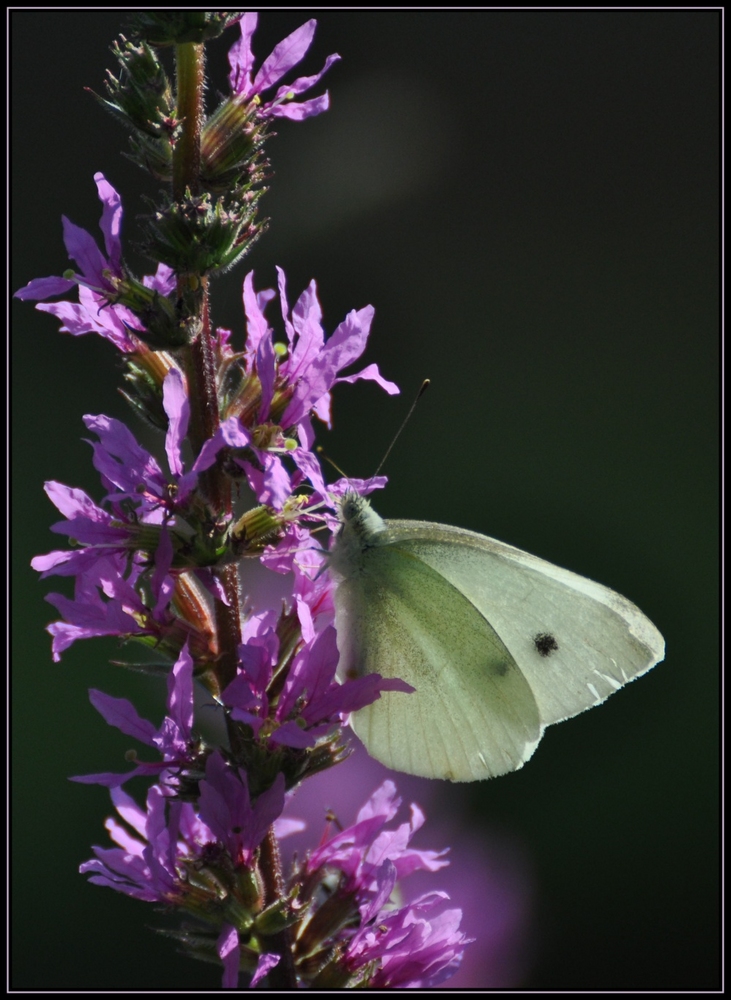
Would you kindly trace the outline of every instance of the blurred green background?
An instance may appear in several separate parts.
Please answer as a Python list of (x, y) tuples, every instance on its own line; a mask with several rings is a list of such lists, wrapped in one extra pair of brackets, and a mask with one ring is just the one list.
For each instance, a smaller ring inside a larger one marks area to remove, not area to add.
[[(435, 812), (460, 816), (463, 829), (518, 844), (533, 874), (533, 900), (523, 970), (512, 984), (539, 990), (709, 990), (719, 984), (718, 322), (719, 12), (710, 10), (496, 11), (318, 11), (319, 29), (302, 72), (315, 73), (331, 51), (344, 57), (327, 75), (331, 112), (300, 124), (281, 121), (269, 149), (275, 177), (263, 204), (272, 226), (244, 266), (214, 283), (213, 319), (242, 337), (241, 281), (254, 266), (259, 289), (274, 284), (276, 263), (287, 270), (291, 300), (315, 276), (329, 332), (351, 308), (374, 303), (376, 315), (365, 363), (375, 362), (405, 393), (393, 400), (367, 382), (335, 390), (333, 431), (320, 437), (327, 451), (353, 476), (371, 475), (421, 379), (434, 382), (385, 468), (391, 483), (376, 501), (381, 515), (443, 521), (494, 536), (609, 585), (636, 602), (666, 635), (667, 661), (597, 710), (549, 730), (533, 760), (517, 774), (467, 787), (440, 785)], [(220, 971), (176, 956), (173, 945), (147, 930), (158, 918), (142, 904), (87, 884), (76, 869), (106, 837), (107, 791), (68, 783), (68, 775), (118, 769), (130, 740), (107, 728), (87, 700), (90, 685), (135, 700), (142, 713), (159, 720), (162, 688), (105, 665), (117, 646), (101, 639), (77, 644), (54, 666), (44, 627), (56, 614), (42, 597), (64, 581), (38, 582), (28, 560), (59, 545), (47, 528), (59, 518), (41, 490), (51, 477), (101, 496), (80, 416), (102, 412), (127, 419), (114, 348), (97, 338), (60, 336), (54, 319), (12, 302), (13, 507), (12, 987), (27, 990), (217, 988)], [(82, 88), (100, 91), (124, 13), (17, 9), (12, 14), (12, 292), (34, 277), (61, 273), (68, 265), (61, 237), (61, 213), (96, 234), (100, 209), (92, 176), (99, 169), (123, 195), (128, 242), (150, 182), (119, 154), (127, 139)], [(312, 14), (304, 10), (263, 12), (254, 43), (258, 59)], [(238, 30), (208, 48), (216, 88), (225, 89), (226, 51)], [(128, 260), (137, 271), (152, 270), (129, 248)]]

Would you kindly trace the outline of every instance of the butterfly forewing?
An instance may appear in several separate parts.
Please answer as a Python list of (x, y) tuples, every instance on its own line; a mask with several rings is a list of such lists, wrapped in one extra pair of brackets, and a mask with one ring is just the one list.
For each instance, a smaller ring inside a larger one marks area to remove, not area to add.
[(336, 623), (343, 675), (376, 673), (405, 680), (416, 689), (414, 693), (385, 692), (378, 701), (356, 713), (352, 725), (372, 755), (390, 767), (423, 776), (465, 780), (483, 779), (517, 769), (529, 758), (543, 731), (532, 690), (508, 649), (482, 612), (440, 573), (398, 543), (372, 545), (362, 553), (357, 570), (341, 582), (336, 591)]
[(610, 589), (501, 542), (458, 528), (425, 522), (389, 521), (382, 540), (414, 555), (454, 585), (489, 622), (523, 672), (536, 699), (543, 726), (571, 717), (597, 704), (629, 681), (644, 673), (664, 656), (664, 642), (658, 630), (635, 605)]

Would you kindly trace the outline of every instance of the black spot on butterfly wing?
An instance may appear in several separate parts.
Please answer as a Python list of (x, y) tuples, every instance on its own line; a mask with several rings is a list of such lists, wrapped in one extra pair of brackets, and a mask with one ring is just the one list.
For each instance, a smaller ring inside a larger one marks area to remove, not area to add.
[(559, 647), (556, 639), (551, 633), (537, 633), (533, 638), (533, 642), (536, 650), (541, 657), (547, 657), (557, 650)]

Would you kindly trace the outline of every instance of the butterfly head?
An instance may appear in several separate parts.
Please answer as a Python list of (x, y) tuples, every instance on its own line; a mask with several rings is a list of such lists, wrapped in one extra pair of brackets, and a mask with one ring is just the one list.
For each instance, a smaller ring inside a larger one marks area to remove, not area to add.
[(331, 554), (331, 567), (343, 575), (347, 575), (349, 569), (358, 563), (360, 554), (373, 544), (375, 536), (385, 529), (385, 523), (373, 509), (366, 498), (354, 491), (346, 491), (340, 500), (338, 506), (338, 513), (341, 525), (336, 537), (335, 545)]

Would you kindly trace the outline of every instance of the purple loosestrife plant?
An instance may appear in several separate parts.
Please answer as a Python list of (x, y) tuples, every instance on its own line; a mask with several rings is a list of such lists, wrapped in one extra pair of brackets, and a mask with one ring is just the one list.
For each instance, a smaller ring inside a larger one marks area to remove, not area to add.
[[(93, 176), (102, 208), (103, 250), (93, 236), (64, 218), (64, 241), (74, 267), (61, 276), (36, 279), (15, 294), (58, 318), (70, 335), (96, 333), (114, 344), (123, 357), (124, 395), (136, 416), (164, 433), (164, 448), (152, 455), (123, 422), (98, 413), (83, 416), (101, 486), (97, 500), (78, 489), (50, 481), (45, 490), (64, 518), (51, 529), (72, 544), (32, 560), (40, 574), (73, 577), (73, 596), (48, 595), (61, 618), (50, 625), (54, 661), (76, 640), (106, 635), (155, 650), (151, 674), (165, 661), (169, 701), (160, 727), (142, 718), (130, 702), (93, 689), (90, 700), (106, 721), (146, 747), (128, 754), (129, 770), (73, 778), (109, 787), (116, 815), (105, 823), (114, 847), (94, 847), (94, 858), (80, 866), (92, 882), (181, 913), (180, 928), (169, 932), (189, 955), (221, 964), (224, 986), (259, 985), (275, 989), (357, 987), (430, 987), (442, 982), (456, 970), (468, 940), (459, 928), (461, 915), (438, 890), (400, 904), (396, 882), (418, 870), (434, 872), (446, 865), (445, 851), (416, 850), (409, 843), (425, 816), (413, 805), (409, 822), (393, 825), (401, 802), (391, 781), (383, 784), (361, 809), (354, 824), (325, 839), (284, 874), (278, 841), (303, 825), (281, 813), (294, 794), (306, 795), (308, 776), (337, 766), (349, 753), (344, 727), (349, 715), (391, 690), (411, 691), (406, 683), (377, 676), (340, 680), (328, 553), (312, 530), (337, 527), (338, 501), (347, 490), (365, 494), (386, 484), (383, 478), (327, 484), (314, 447), (316, 421), (331, 424), (330, 393), (337, 384), (370, 378), (389, 394), (399, 391), (372, 365), (352, 372), (366, 345), (374, 312), (371, 305), (351, 312), (327, 334), (314, 280), (289, 308), (284, 271), (278, 270), (277, 289), (257, 290), (253, 270), (243, 279), (245, 337), (212, 326), (210, 278), (240, 262), (267, 228), (257, 211), (269, 170), (264, 150), (275, 117), (299, 121), (328, 109), (328, 93), (306, 97), (339, 56), (330, 55), (320, 73), (283, 83), (311, 45), (316, 23), (310, 20), (277, 45), (258, 68), (251, 48), (258, 14), (187, 11), (140, 12), (113, 50), (120, 66), (99, 101), (129, 130), (132, 159), (166, 190), (142, 220), (142, 245), (155, 273), (138, 279), (124, 263), (121, 196), (100, 172)], [(230, 91), (209, 116), (204, 112), (205, 45), (229, 28), (240, 35), (229, 51)], [(238, 568), (248, 558), (292, 580), (288, 600), (251, 611)], [(224, 719), (225, 738), (217, 745), (196, 730), (192, 697), (197, 682)], [(143, 808), (123, 787), (133, 776), (151, 781)], [(163, 49), (174, 50), (175, 78), (170, 80), (160, 58)]]

